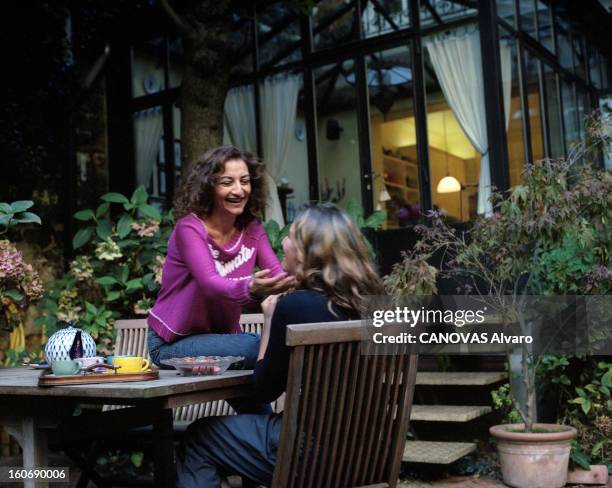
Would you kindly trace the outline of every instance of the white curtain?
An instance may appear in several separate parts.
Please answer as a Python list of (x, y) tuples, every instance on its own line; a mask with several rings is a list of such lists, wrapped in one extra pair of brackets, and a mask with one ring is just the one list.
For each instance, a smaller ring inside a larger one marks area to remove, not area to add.
[[(481, 155), (480, 172), (477, 210), (479, 214), (492, 215), (492, 206), (490, 202), (491, 186), (488, 141), (487, 137), (483, 79), (479, 31), (464, 33), (443, 34), (426, 40), (425, 44), (435, 72), (446, 100), (467, 137)], [(502, 76), (507, 128), (510, 103), (511, 59), (509, 46), (503, 45), (501, 49)]]
[(224, 106), (224, 135), (223, 140), (224, 144), (232, 144), (239, 148), (256, 154), (257, 150), (255, 116), (254, 93), (252, 84), (231, 89), (227, 94)]
[[(301, 83), (300, 77), (289, 76), (266, 79), (260, 86), (263, 155), (266, 169), (264, 175), (267, 187), (266, 220), (274, 220), (284, 227), (284, 220), (277, 190), (276, 181), (282, 177), (286, 168), (290, 138), (293, 136), (296, 116), (298, 94)], [(231, 143), (242, 149), (256, 153), (255, 115), (253, 85), (231, 89), (225, 100), (224, 134), (224, 143)]]
[(262, 112), (261, 116), (262, 128), (262, 138), (264, 158), (266, 165), (266, 177), (269, 190), (266, 213), (266, 218), (275, 220), (284, 227), (284, 220), (275, 183), (284, 175), (287, 166), (289, 143), (294, 134), (298, 95), (302, 80), (296, 76), (284, 76), (275, 78), (268, 78), (261, 84), (260, 89)]
[[(159, 149), (159, 143), (163, 128), (162, 108), (160, 106), (134, 113), (134, 132), (136, 152), (136, 185), (138, 186), (142, 184), (148, 187), (155, 167)], [(153, 188), (153, 194), (157, 189)]]
[(505, 124), (506, 132), (508, 129), (510, 117), (511, 103), (512, 77), (512, 50), (510, 45), (502, 41), (500, 48), (500, 55), (501, 69), (504, 110)]

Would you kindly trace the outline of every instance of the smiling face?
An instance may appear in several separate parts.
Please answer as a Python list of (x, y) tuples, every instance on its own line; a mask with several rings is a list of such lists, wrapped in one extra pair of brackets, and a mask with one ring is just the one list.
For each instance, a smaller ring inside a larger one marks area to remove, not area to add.
[(242, 214), (248, 202), (251, 191), (250, 175), (246, 163), (240, 159), (233, 159), (226, 161), (224, 171), (216, 176), (215, 193), (214, 200), (213, 213), (228, 213), (235, 217)]

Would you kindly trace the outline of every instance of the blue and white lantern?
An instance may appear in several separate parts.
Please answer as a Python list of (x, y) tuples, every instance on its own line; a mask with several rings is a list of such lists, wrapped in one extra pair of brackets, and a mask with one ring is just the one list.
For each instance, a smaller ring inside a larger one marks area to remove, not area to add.
[(52, 363), (53, 361), (75, 359), (70, 357), (70, 351), (74, 344), (78, 332), (80, 331), (82, 351), (82, 357), (92, 357), (96, 356), (96, 344), (91, 335), (81, 329), (70, 326), (53, 333), (45, 346), (45, 355), (48, 363)]

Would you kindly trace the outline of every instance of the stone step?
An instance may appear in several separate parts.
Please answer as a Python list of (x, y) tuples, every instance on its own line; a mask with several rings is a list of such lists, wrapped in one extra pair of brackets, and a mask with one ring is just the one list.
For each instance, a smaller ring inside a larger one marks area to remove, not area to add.
[(411, 421), (427, 421), (450, 422), (466, 422), (484, 415), (490, 413), (492, 409), (490, 406), (474, 406), (452, 405), (413, 405), (412, 408), (410, 418)]
[(416, 385), (456, 386), (484, 386), (500, 382), (507, 379), (507, 372), (498, 372), (417, 372)]
[(403, 461), (415, 463), (440, 464), (450, 464), (460, 458), (468, 454), (476, 449), (476, 443), (452, 442), (418, 441), (406, 441), (403, 456)]

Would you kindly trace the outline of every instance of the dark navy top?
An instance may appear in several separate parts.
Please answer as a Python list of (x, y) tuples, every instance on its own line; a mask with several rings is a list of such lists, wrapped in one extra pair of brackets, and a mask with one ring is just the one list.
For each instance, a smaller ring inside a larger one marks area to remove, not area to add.
[(324, 294), (308, 290), (299, 290), (287, 295), (279, 300), (272, 318), (268, 345), (263, 359), (258, 361), (254, 370), (254, 381), (257, 400), (266, 403), (274, 401), (285, 391), (287, 382), (289, 363), (289, 349), (286, 345), (286, 326), (293, 324), (350, 320), (347, 312), (334, 305), (333, 309), (337, 316), (331, 313), (329, 307), (329, 298)]

